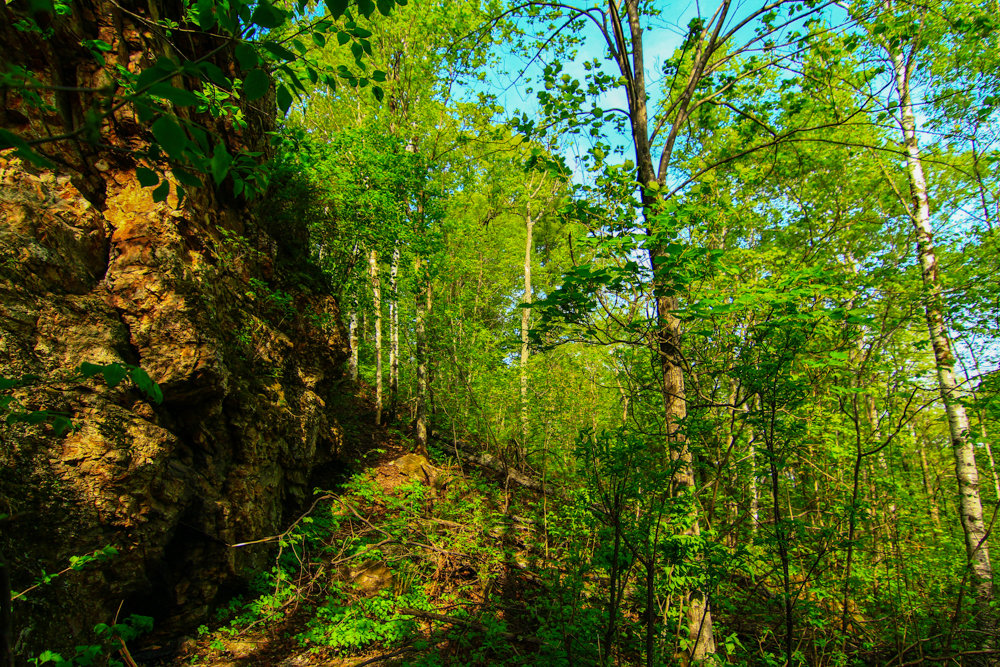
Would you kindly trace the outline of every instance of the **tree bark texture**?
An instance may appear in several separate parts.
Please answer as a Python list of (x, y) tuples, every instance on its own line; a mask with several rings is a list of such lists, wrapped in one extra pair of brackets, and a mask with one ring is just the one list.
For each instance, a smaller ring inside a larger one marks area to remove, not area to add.
[[(705, 65), (705, 53), (699, 48), (694, 57), (694, 66), (688, 82), (676, 103), (676, 111), (658, 168), (654, 166), (649, 135), (647, 101), (644, 72), (643, 27), (640, 18), (638, 0), (624, 0), (629, 39), (625, 38), (625, 30), (616, 0), (609, 0), (609, 8), (616, 47), (614, 57), (626, 81), (630, 123), (636, 158), (638, 184), (642, 189), (642, 206), (647, 228), (650, 232), (663, 197), (650, 186), (664, 186), (676, 134), (685, 121), (691, 99)], [(680, 322), (674, 314), (678, 307), (678, 298), (670, 290), (671, 278), (658, 269), (663, 249), (654, 244), (648, 248), (650, 266), (654, 267), (653, 287), (656, 300), (656, 324), (654, 338), (654, 351), (658, 356), (665, 420), (668, 456), (664, 458), (664, 464), (675, 470), (671, 493), (675, 495), (691, 495), (691, 515), (686, 533), (693, 535), (700, 534), (698, 507), (693, 496), (696, 490), (693, 468), (693, 458), (686, 439), (679, 429), (686, 415), (685, 387), (680, 342), (681, 337)], [(716, 652), (712, 620), (707, 596), (701, 591), (691, 590), (686, 595), (686, 609), (691, 658), (700, 661)]]
[(390, 316), (390, 348), (389, 353), (390, 357), (389, 400), (389, 419), (394, 420), (397, 415), (399, 377), (399, 311), (398, 288), (398, 274), (400, 254), (399, 242), (397, 242), (393, 250), (390, 268), (390, 302), (389, 306)]
[(358, 378), (358, 348), (359, 344), (358, 325), (357, 300), (355, 299), (349, 314), (349, 344), (350, 348), (349, 367), (349, 375), (352, 382), (356, 382)]
[(915, 119), (909, 85), (912, 67), (899, 51), (891, 51), (897, 93), (899, 97), (901, 114), (900, 123), (903, 134), (911, 198), (910, 215), (915, 231), (923, 284), (926, 321), (935, 358), (939, 389), (946, 412), (954, 457), (958, 490), (958, 504), (977, 607), (977, 628), (984, 633), (986, 646), (995, 646), (996, 619), (990, 608), (994, 593), (988, 541), (984, 522), (974, 444), (970, 437), (970, 425), (960, 394), (954, 371), (955, 360), (950, 339), (945, 326), (943, 288), (934, 246), (926, 181), (918, 145)]
[(382, 331), (380, 270), (377, 251), (373, 249), (368, 254), (369, 272), (373, 298), (376, 370), (375, 424), (380, 426), (382, 422), (383, 400), (383, 374), (382, 351)]
[[(523, 308), (521, 316), (520, 386), (521, 416), (521, 459), (525, 458), (528, 448), (529, 426), (528, 393), (528, 379), (527, 368), (529, 357), (530, 308)], [(531, 262), (533, 242), (533, 227), (535, 221), (532, 217), (530, 200), (528, 201), (525, 219), (525, 231), (524, 284), (523, 303), (530, 304), (533, 298), (532, 289)]]

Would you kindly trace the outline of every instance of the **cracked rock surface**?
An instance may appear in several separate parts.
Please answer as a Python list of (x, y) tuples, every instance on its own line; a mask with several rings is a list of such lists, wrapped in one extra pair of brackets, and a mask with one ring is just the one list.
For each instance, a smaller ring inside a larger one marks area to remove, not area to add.
[[(155, 203), (125, 164), (106, 170), (106, 199), (95, 207), (66, 177), (30, 172), (11, 156), (0, 156), (0, 349), (0, 375), (11, 378), (33, 373), (43, 381), (19, 397), (27, 407), (58, 410), (71, 415), (76, 429), (59, 437), (49, 427), (3, 428), (0, 510), (15, 517), (2, 535), (17, 591), (32, 585), (40, 574), (62, 570), (71, 558), (112, 544), (120, 553), (106, 562), (64, 575), (15, 602), (15, 634), (21, 656), (42, 649), (90, 643), (87, 632), (98, 622), (110, 623), (123, 603), (121, 614), (141, 613), (178, 623), (195, 622), (248, 571), (264, 565), (265, 547), (233, 549), (226, 546), (280, 532), (283, 519), (311, 495), (310, 477), (315, 467), (336, 458), (343, 434), (329, 408), (342, 398), (343, 332), (338, 324), (319, 327), (314, 321), (339, 322), (337, 304), (330, 298), (294, 292), (294, 285), (281, 287), (294, 299), (295, 313), (274, 317), (260, 297), (246, 288), (250, 279), (279, 284), (268, 237), (255, 229), (259, 249), (233, 248), (234, 238), (255, 224), (250, 212), (225, 209), (207, 198)], [(123, 362), (142, 366), (163, 389), (164, 403), (156, 405), (126, 383), (110, 390), (100, 379), (74, 380), (71, 372), (81, 363)]]

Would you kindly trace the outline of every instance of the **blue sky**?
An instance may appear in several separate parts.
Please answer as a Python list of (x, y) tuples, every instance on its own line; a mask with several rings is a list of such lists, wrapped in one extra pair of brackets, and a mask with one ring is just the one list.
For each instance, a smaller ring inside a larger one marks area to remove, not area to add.
[[(529, 79), (537, 79), (543, 67), (556, 58), (548, 53), (542, 53), (530, 62), (509, 52), (502, 57), (506, 68), (496, 73), (494, 84), (498, 86), (500, 102), (510, 115), (524, 111), (531, 114), (539, 109), (534, 92), (528, 93), (530, 87), (539, 88), (538, 84)], [(669, 3), (663, 17), (644, 38), (648, 77), (660, 70), (663, 59), (671, 54), (681, 43), (688, 21), (696, 15), (694, 2)], [(582, 82), (586, 73), (582, 63), (596, 59), (607, 64), (607, 71), (614, 71), (614, 65), (606, 59), (607, 46), (597, 27), (592, 22), (586, 21), (583, 30), (576, 32), (583, 42), (577, 46), (577, 56), (573, 61), (562, 60), (562, 72)], [(563, 148), (563, 153), (579, 181), (582, 177), (579, 157), (594, 144), (588, 135), (578, 137)], [(620, 86), (597, 99), (595, 104), (604, 109), (619, 108), (628, 109), (624, 91)], [(611, 144), (625, 146), (627, 155), (631, 154), (631, 137), (613, 135), (600, 137)], [(595, 3), (600, 7), (607, 4)]]
[[(689, 0), (669, 1), (656, 3), (661, 12), (659, 16), (648, 19), (649, 30), (644, 35), (647, 89), (651, 96), (651, 112), (657, 105), (656, 93), (662, 90), (662, 64), (681, 44), (690, 21), (700, 15), (707, 18), (717, 10), (718, 3), (702, 4)], [(531, 59), (515, 54), (512, 49), (500, 49), (498, 65), (487, 84), (487, 91), (495, 95), (506, 110), (507, 117), (524, 112), (535, 116), (538, 106), (534, 91), (528, 92), (533, 87), (538, 89), (537, 79), (545, 65), (557, 58), (553, 53), (543, 51)], [(616, 66), (606, 59), (607, 46), (597, 27), (587, 20), (584, 27), (576, 33), (581, 40), (576, 58), (572, 60), (562, 59), (563, 72), (583, 82), (585, 73), (583, 62), (595, 59), (603, 63), (606, 72), (617, 74)], [(585, 178), (578, 159), (594, 142), (588, 135), (580, 135), (561, 148), (578, 181)], [(735, 2), (725, 28), (729, 29), (761, 6), (762, 1), (752, 2)], [(620, 87), (594, 101), (602, 109), (627, 108), (624, 92)], [(606, 126), (605, 135), (599, 138), (608, 143), (625, 148), (624, 155), (628, 158), (632, 156), (631, 137), (612, 133), (610, 126)], [(736, 34), (734, 48), (754, 39), (752, 24)], [(834, 7), (824, 10), (827, 19), (843, 20), (845, 13), (842, 9)], [(608, 7), (606, 2), (596, 1), (579, 6)], [(525, 20), (522, 26), (531, 27)]]

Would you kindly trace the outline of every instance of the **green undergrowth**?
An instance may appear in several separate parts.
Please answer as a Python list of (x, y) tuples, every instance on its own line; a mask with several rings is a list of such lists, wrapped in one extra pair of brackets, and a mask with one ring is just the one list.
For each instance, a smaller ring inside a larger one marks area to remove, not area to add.
[[(200, 630), (203, 662), (228, 651), (233, 642), (265, 635), (293, 639), (300, 649), (337, 657), (404, 647), (411, 647), (414, 661), (425, 664), (418, 654), (453, 635), (457, 643), (481, 644), (489, 638), (491, 624), (477, 619), (475, 626), (443, 623), (413, 616), (414, 611), (466, 618), (505, 571), (504, 562), (514, 557), (510, 549), (499, 548), (510, 523), (492, 497), (493, 489), (481, 480), (453, 476), (439, 489), (418, 480), (393, 479), (390, 468), (390, 489), (371, 469), (354, 475), (337, 494), (318, 491), (321, 500), (280, 539), (273, 568), (256, 576), (248, 594), (219, 609), (214, 630), (204, 625)], [(493, 626), (507, 628), (499, 619)]]
[[(190, 662), (210, 662), (237, 653), (232, 647), (242, 643), (285, 642), (288, 652), (313, 653), (315, 660), (395, 654), (398, 664), (552, 665), (645, 664), (643, 619), (639, 599), (643, 580), (633, 559), (620, 559), (616, 573), (629, 588), (615, 609), (614, 656), (601, 656), (607, 635), (607, 573), (611, 567), (607, 529), (595, 520), (594, 500), (583, 490), (546, 501), (524, 490), (511, 490), (470, 470), (446, 469), (433, 478), (405, 480), (390, 466), (359, 471), (335, 493), (318, 492), (321, 500), (280, 539), (273, 568), (255, 578), (250, 593), (219, 610), (215, 629), (201, 628), (200, 653)], [(689, 584), (685, 570), (677, 567), (672, 580), (661, 585), (664, 590)], [(666, 608), (659, 619), (662, 628), (675, 628), (680, 617), (676, 611)], [(675, 665), (671, 652), (654, 664)], [(270, 664), (262, 658), (251, 656), (243, 664)]]
[[(335, 492), (317, 491), (318, 501), (278, 541), (273, 568), (256, 576), (248, 593), (220, 610), (213, 626), (202, 626), (196, 654), (183, 657), (191, 663), (277, 664), (295, 654), (318, 663), (345, 658), (386, 658), (407, 665), (691, 665), (684, 602), (687, 590), (698, 589), (712, 596), (717, 651), (714, 665), (784, 665), (782, 587), (767, 534), (729, 545), (707, 528), (698, 535), (685, 534), (685, 502), (648, 491), (671, 474), (645, 462), (643, 441), (622, 433), (580, 438), (579, 457), (588, 475), (581, 486), (554, 489), (547, 497), (503, 484), (437, 453), (435, 473), (407, 478), (390, 464), (357, 472)], [(788, 579), (794, 587), (796, 632), (808, 641), (793, 653), (791, 664), (839, 666), (877, 664), (884, 649), (871, 632), (874, 604), (852, 601), (845, 616), (838, 581), (792, 567)], [(858, 647), (848, 652), (839, 626), (845, 622)], [(648, 599), (654, 599), (654, 620), (650, 625)], [(868, 569), (859, 567), (857, 576), (872, 576)]]

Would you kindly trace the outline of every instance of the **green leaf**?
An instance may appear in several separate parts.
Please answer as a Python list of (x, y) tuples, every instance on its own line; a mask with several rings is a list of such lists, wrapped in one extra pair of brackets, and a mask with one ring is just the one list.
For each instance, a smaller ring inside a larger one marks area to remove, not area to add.
[(163, 399), (162, 389), (152, 380), (146, 371), (139, 367), (132, 367), (130, 370), (130, 376), (135, 385), (139, 389), (156, 404), (162, 403)]
[(46, 650), (39, 655), (37, 659), (38, 664), (44, 664), (47, 662), (52, 662), (57, 664), (68, 664), (61, 655), (50, 650)]
[(82, 362), (78, 368), (78, 370), (82, 376), (86, 379), (93, 377), (103, 371), (104, 366), (87, 362)]
[(326, 42), (325, 36), (319, 32), (312, 32), (312, 39), (315, 45), (321, 48), (325, 46)]
[(325, 4), (329, 12), (333, 18), (340, 18), (346, 11), (349, 5), (349, 0), (325, 0)]
[(254, 10), (250, 20), (257, 25), (267, 29), (273, 29), (282, 25), (285, 21), (285, 12), (262, 0)]
[(27, 141), (21, 137), (6, 130), (0, 128), (0, 150), (12, 148), (29, 148)]
[(249, 43), (241, 41), (236, 44), (235, 51), (235, 55), (242, 69), (249, 70), (255, 67), (259, 64), (259, 58), (257, 52)]
[(165, 202), (169, 194), (170, 186), (169, 181), (163, 180), (158, 187), (154, 189), (152, 195), (155, 202)]
[(259, 45), (264, 49), (280, 60), (288, 61), (292, 61), (297, 58), (296, 54), (278, 43), (271, 41), (264, 41)]
[(60, 414), (52, 414), (50, 422), (56, 435), (62, 435), (66, 432), (72, 429), (72, 421), (67, 416)]
[(279, 68), (285, 76), (286, 83), (294, 90), (298, 90), (307, 95), (310, 91), (304, 86), (297, 71), (286, 65), (281, 65)]
[(205, 62), (198, 63), (197, 67), (212, 83), (226, 90), (232, 90), (232, 82), (227, 78), (219, 67), (213, 63), (205, 61)]
[(50, 167), (54, 166), (51, 161), (32, 150), (26, 140), (19, 136), (4, 129), (0, 129), (0, 150), (11, 148), (16, 148), (16, 155), (23, 160), (40, 167)]
[(395, 3), (394, 0), (376, 0), (377, 2), (378, 11), (384, 16), (389, 16), (390, 13)]
[(161, 56), (152, 67), (147, 68), (140, 72), (135, 85), (137, 89), (143, 89), (159, 81), (164, 81), (170, 78), (173, 74), (178, 73), (181, 69), (180, 65), (167, 56)]
[(174, 167), (172, 170), (174, 177), (181, 183), (190, 187), (201, 187), (203, 184), (199, 177), (182, 168)]
[(384, 92), (382, 88), (378, 86), (373, 86), (372, 91), (377, 101), (381, 102), (384, 97)]
[(31, 425), (36, 425), (42, 423), (48, 419), (49, 415), (48, 411), (34, 411), (32, 412), (15, 412), (7, 416), (5, 421), (9, 424), (18, 423), (25, 423)]
[(263, 69), (257, 68), (250, 71), (244, 80), (243, 89), (244, 98), (251, 101), (261, 98), (266, 94), (269, 86), (269, 79), (267, 74)]
[(101, 371), (107, 385), (112, 388), (117, 387), (127, 376), (128, 372), (126, 368), (120, 364), (116, 363), (112, 363), (102, 367)]
[(216, 2), (213, 0), (197, 0), (196, 6), (196, 19), (199, 26), (203, 31), (207, 31), (214, 27), (217, 21), (216, 12)]
[(151, 128), (153, 134), (161, 148), (170, 156), (176, 158), (182, 157), (184, 150), (188, 143), (187, 135), (177, 122), (171, 117), (164, 115), (154, 122)]
[(150, 169), (145, 167), (137, 167), (136, 174), (137, 179), (142, 187), (150, 187), (156, 185), (160, 180), (158, 175)]
[(292, 96), (288, 89), (284, 85), (280, 85), (277, 90), (277, 104), (283, 113), (287, 114), (292, 102)]
[(210, 161), (211, 173), (216, 184), (219, 185), (225, 178), (228, 172), (233, 159), (223, 143), (218, 143), (214, 148), (212, 157)]
[(152, 85), (149, 89), (150, 94), (163, 98), (168, 100), (177, 106), (193, 106), (203, 103), (203, 100), (193, 92), (175, 87), (166, 83), (157, 83)]
[(357, 0), (357, 4), (359, 12), (366, 18), (369, 18), (376, 8), (376, 6), (373, 0)]

